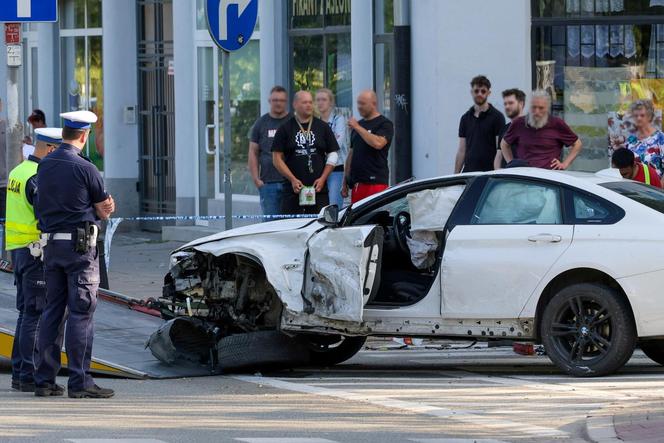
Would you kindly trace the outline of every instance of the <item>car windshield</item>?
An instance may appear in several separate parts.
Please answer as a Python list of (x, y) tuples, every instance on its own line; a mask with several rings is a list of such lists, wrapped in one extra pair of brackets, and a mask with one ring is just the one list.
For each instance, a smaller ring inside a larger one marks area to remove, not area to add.
[(654, 187), (638, 182), (625, 181), (623, 182), (615, 182), (605, 183), (600, 186), (602, 186), (640, 203), (663, 214), (664, 212), (664, 191)]

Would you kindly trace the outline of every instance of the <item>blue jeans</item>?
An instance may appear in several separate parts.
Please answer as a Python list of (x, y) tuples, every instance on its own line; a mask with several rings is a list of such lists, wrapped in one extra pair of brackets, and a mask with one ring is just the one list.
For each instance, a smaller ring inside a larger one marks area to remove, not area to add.
[(282, 195), (284, 184), (280, 181), (275, 183), (265, 183), (259, 190), (261, 208), (263, 215), (277, 215), (281, 213), (281, 207)]
[(344, 205), (344, 199), (341, 194), (341, 190), (343, 182), (344, 176), (344, 171), (334, 171), (329, 175), (327, 183), (329, 195), (329, 205), (337, 205), (341, 209)]

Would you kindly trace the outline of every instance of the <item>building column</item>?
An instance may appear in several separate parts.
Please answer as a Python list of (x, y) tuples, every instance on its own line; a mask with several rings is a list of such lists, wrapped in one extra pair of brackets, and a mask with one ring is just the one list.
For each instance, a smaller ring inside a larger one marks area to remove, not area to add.
[(353, 104), (360, 91), (373, 88), (373, 2), (369, 1), (352, 1), (351, 6), (351, 51)]
[[(418, 0), (411, 2), (411, 37), (412, 65), (418, 67), (413, 73), (412, 91), (413, 113), (412, 119), (413, 149), (413, 174), (417, 179), (452, 173), (454, 169), (455, 157), (458, 147), (458, 128), (461, 115), (471, 107), (470, 82), (475, 75), (486, 75), (492, 83), (492, 94), (489, 101), (502, 112), (501, 90), (517, 87), (527, 92), (531, 89), (531, 44), (530, 31), (531, 19), (529, 0), (506, 0), (499, 2), (480, 0), (452, 1)], [(475, 18), (472, 26), (466, 26), (469, 17)]]
[(195, 40), (196, 14), (196, 1), (173, 1), (173, 10), (174, 68), (175, 76), (174, 83), (176, 131), (175, 136), (176, 202), (176, 214), (184, 214), (189, 215), (195, 213), (195, 201), (197, 182), (196, 177), (198, 165), (198, 148), (195, 143), (197, 139), (197, 86), (196, 70), (197, 56)]
[[(36, 28), (38, 47), (37, 73), (33, 72), (32, 75), (37, 75), (37, 90), (38, 96), (36, 101), (39, 107), (45, 113), (47, 126), (56, 126), (62, 124), (59, 115), (61, 111), (60, 92), (61, 88), (60, 81), (59, 44), (59, 23), (36, 23)], [(32, 110), (26, 110), (27, 113)]]
[(137, 49), (136, 20), (136, 2), (131, 0), (102, 1), (103, 27), (103, 82), (104, 94), (103, 117), (104, 139), (104, 170), (105, 182), (108, 192), (116, 197), (116, 216), (139, 216), (139, 195), (137, 191), (138, 172), (138, 117), (135, 113), (133, 123), (125, 119), (125, 108), (133, 107), (135, 112), (138, 101), (137, 82)]

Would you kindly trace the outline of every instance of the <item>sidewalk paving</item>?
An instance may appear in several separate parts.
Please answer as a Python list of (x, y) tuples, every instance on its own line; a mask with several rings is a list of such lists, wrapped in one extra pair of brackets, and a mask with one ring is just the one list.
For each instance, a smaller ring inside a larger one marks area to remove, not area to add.
[(645, 408), (641, 408), (637, 411), (633, 411), (629, 413), (623, 413), (614, 415), (613, 420), (616, 436), (620, 441), (636, 443), (655, 443), (664, 441), (664, 405), (660, 404), (650, 404)]
[(160, 234), (140, 231), (125, 233), (116, 233), (113, 238), (110, 251), (110, 264), (108, 272), (109, 290), (139, 299), (157, 298), (161, 296), (164, 275), (168, 272), (170, 253), (184, 243), (174, 241), (162, 242)]

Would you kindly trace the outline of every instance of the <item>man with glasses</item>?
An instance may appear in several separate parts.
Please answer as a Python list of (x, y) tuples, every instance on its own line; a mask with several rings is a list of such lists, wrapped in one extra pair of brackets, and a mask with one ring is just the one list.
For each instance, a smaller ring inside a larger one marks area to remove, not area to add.
[(493, 170), (494, 161), (498, 144), (498, 137), (505, 124), (505, 120), (503, 114), (492, 106), (488, 101), (491, 91), (491, 83), (487, 77), (480, 75), (471, 79), (471, 93), (474, 103), (472, 107), (461, 117), (459, 128), (459, 146), (455, 163), (455, 173)]
[(288, 100), (286, 89), (281, 86), (274, 86), (271, 90), (269, 99), (270, 111), (258, 119), (254, 124), (250, 132), (250, 139), (248, 157), (248, 167), (255, 185), (259, 191), (261, 208), (263, 215), (280, 215), (280, 209), (284, 179), (274, 166), (272, 159), (272, 143), (278, 128), (290, 117), (287, 105)]

